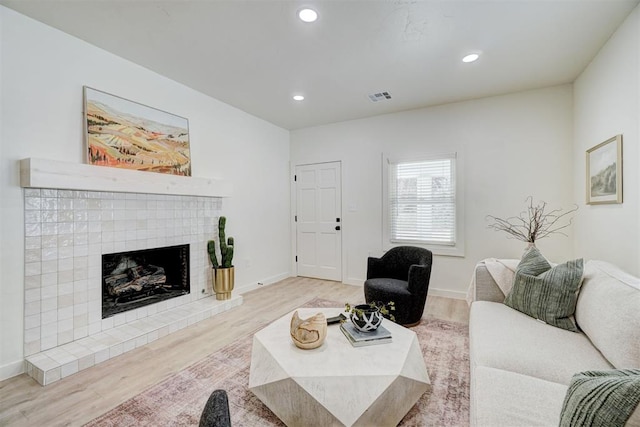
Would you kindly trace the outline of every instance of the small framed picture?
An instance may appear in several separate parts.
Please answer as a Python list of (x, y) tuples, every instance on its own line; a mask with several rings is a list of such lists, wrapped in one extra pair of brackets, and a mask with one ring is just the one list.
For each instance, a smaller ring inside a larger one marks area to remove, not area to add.
[(600, 204), (623, 203), (622, 151), (622, 135), (617, 135), (586, 151), (586, 204)]

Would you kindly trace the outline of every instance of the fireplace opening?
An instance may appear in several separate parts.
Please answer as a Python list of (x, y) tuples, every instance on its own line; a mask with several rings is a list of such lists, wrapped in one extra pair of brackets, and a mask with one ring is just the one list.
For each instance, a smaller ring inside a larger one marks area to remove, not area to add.
[(120, 313), (190, 293), (189, 274), (189, 244), (176, 246), (107, 254), (102, 254), (102, 319), (107, 318)]

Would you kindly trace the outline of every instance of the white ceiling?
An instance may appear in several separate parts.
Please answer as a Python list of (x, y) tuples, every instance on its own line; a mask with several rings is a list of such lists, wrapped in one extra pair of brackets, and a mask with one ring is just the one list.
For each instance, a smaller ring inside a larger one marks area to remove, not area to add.
[[(500, 1), (420, 0), (312, 0), (306, 1), (246, 0), (127, 0), (0, 0), (2, 4), (284, 128), (293, 129), (446, 103), (572, 82), (580, 73), (640, 0), (504, 0)], [(311, 6), (319, 12), (319, 20), (311, 24), (299, 21), (295, 13), (303, 6)], [(371, 103), (367, 94), (388, 90), (393, 97), (390, 101)], [(483, 55), (476, 63), (462, 64), (461, 57), (470, 52), (478, 52)], [(302, 102), (293, 101), (291, 96), (300, 93), (307, 98)]]

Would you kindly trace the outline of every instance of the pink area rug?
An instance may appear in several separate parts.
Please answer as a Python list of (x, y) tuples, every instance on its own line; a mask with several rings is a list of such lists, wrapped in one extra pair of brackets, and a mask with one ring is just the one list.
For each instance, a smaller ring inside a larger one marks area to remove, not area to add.
[[(248, 390), (252, 336), (247, 336), (236, 341), (130, 399), (87, 424), (87, 426), (189, 426), (198, 425), (201, 412), (211, 392), (219, 388), (227, 391), (229, 397), (232, 425), (242, 427), (280, 426), (284, 425), (269, 409)], [(466, 325), (434, 319), (430, 319), (411, 329), (417, 334), (429, 373), (432, 390), (424, 394), (398, 425), (415, 427), (432, 426), (469, 426), (469, 368), (468, 329)], [(304, 306), (311, 307), (334, 307), (342, 304), (315, 298)]]

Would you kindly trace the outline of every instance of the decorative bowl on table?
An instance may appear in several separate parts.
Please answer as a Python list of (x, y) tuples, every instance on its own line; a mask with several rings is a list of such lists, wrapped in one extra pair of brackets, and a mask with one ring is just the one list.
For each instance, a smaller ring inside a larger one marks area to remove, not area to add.
[(383, 317), (379, 308), (368, 304), (355, 305), (351, 310), (351, 321), (357, 330), (364, 332), (368, 332), (375, 331), (380, 326)]

